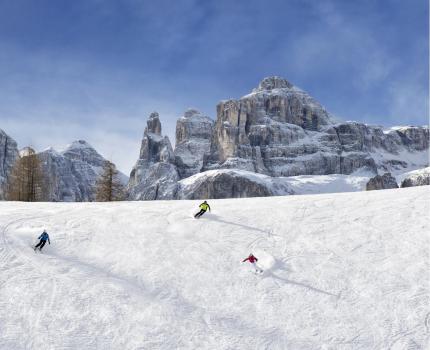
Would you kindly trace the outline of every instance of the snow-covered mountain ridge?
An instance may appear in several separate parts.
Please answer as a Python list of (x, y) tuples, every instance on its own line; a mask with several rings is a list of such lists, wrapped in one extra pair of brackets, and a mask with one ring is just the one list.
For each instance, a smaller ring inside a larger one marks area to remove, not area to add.
[[(52, 201), (73, 201), (77, 202), (88, 201), (93, 201), (95, 197), (96, 183), (103, 170), (103, 166), (107, 160), (102, 156), (87, 142), (83, 140), (77, 140), (68, 145), (65, 149), (59, 152), (52, 148), (39, 153), (45, 173), (48, 177), (49, 186), (49, 199)], [(129, 180), (124, 174), (120, 174), (123, 181), (125, 183)]]
[[(41, 161), (47, 189), (45, 196), (46, 200), (53, 201), (92, 201), (95, 197), (95, 186), (106, 160), (87, 142), (83, 140), (77, 140), (66, 146), (64, 150), (58, 151), (51, 147), (37, 153)], [(28, 155), (30, 148), (26, 147), (19, 151), (17, 144), (14, 140), (0, 129), (0, 200), (4, 198), (4, 191), (6, 188), (7, 179), (16, 160), (20, 157)], [(128, 177), (120, 172), (120, 178), (125, 185), (128, 181)]]
[[(122, 174), (123, 181), (128, 183), (128, 200), (154, 200), (194, 198), (229, 198), (278, 195), (282, 194), (319, 193), (330, 191), (355, 191), (359, 188), (364, 189), (363, 181), (387, 173), (399, 178), (402, 174), (429, 166), (429, 126), (408, 126), (387, 128), (354, 122), (341, 122), (327, 111), (321, 104), (304, 91), (280, 77), (267, 77), (251, 93), (240, 98), (221, 101), (217, 107), (217, 116), (215, 121), (194, 109), (187, 110), (178, 120), (176, 127), (176, 142), (174, 147), (167, 136), (162, 136), (162, 127), (158, 113), (154, 112), (149, 117), (142, 141), (138, 159), (130, 174), (129, 180)], [(58, 152), (51, 148), (40, 153), (49, 182), (49, 200), (60, 201), (90, 201), (94, 199), (94, 184), (100, 173), (104, 158), (84, 141), (76, 141), (66, 150)], [(17, 143), (4, 133), (0, 131), (0, 199), (4, 198), (3, 194), (8, 175), (18, 155)], [(421, 176), (419, 181), (410, 181), (409, 184), (425, 184), (428, 180)], [(314, 180), (301, 181), (304, 176), (315, 176)], [(310, 184), (310, 188), (305, 188), (304, 183)], [(291, 185), (300, 183), (299, 187)]]
[[(198, 220), (192, 218), (200, 201), (172, 201), (97, 203), (30, 203), (0, 202), (0, 349), (14, 350), (23, 349), (158, 349), (265, 349), (269, 350), (290, 349), (314, 350), (425, 349), (429, 341), (430, 313), (429, 268), (428, 249), (430, 242), (429, 202), (430, 186), (383, 191), (259, 198), (210, 200), (212, 211)], [(31, 245), (43, 229), (48, 229), (52, 245), (46, 245), (42, 254), (32, 252)], [(251, 265), (241, 262), (252, 251), (266, 273), (260, 276), (251, 273)]]
[[(348, 175), (358, 172), (370, 174), (368, 179), (378, 174), (389, 172), (396, 176), (407, 171), (423, 168), (429, 166), (429, 128), (409, 126), (386, 129), (357, 122), (341, 122), (335, 118), (319, 103), (304, 91), (297, 88), (285, 79), (278, 77), (269, 77), (262, 80), (257, 88), (241, 98), (222, 101), (217, 105), (217, 117), (214, 122), (196, 110), (190, 110), (178, 119), (176, 129), (176, 147), (173, 151), (169, 138), (161, 135), (161, 124), (158, 113), (151, 114), (143, 139), (140, 156), (130, 175), (129, 199), (140, 200), (193, 198), (220, 198), (220, 193), (225, 198), (280, 194), (269, 189), (274, 182), (285, 184), (284, 178), (303, 175), (326, 176), (329, 180), (333, 174)], [(254, 177), (258, 182), (253, 182), (249, 173), (266, 175), (266, 184), (262, 186), (262, 177)], [(282, 186), (284, 193), (294, 193), (293, 189)], [(151, 131), (153, 125), (157, 125), (156, 130)], [(195, 176), (202, 173), (206, 176)]]

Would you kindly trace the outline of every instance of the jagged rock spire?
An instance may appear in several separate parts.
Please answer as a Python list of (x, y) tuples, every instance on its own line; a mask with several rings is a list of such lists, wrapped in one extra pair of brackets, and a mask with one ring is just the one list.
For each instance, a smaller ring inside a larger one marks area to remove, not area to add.
[(139, 159), (147, 161), (151, 163), (162, 162), (168, 162), (172, 161), (173, 155), (173, 150), (169, 139), (167, 136), (163, 137), (161, 133), (162, 128), (158, 112), (154, 112), (150, 114), (147, 122), (147, 126), (145, 129), (144, 135), (141, 146), (140, 155)]
[(156, 112), (152, 112), (149, 117), (147, 122), (147, 126), (145, 130), (145, 133), (152, 133), (157, 135), (161, 135), (162, 128), (161, 127), (161, 123), (159, 118), (159, 114)]
[(131, 172), (128, 187), (128, 198), (134, 200), (170, 199), (176, 191), (177, 182), (179, 178), (174, 162), (174, 156), (172, 147), (169, 138), (161, 135), (161, 124), (158, 112), (152, 112), (148, 119), (141, 145), (140, 156)]

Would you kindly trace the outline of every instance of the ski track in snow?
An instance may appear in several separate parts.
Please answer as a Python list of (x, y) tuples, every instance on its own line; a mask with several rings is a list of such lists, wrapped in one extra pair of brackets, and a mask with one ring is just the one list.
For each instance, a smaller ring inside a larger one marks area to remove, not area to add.
[[(430, 186), (418, 188), (352, 193), (221, 200), (210, 200), (212, 211), (196, 221), (188, 214), (197, 210), (198, 201), (98, 203), (22, 203), (0, 202), (0, 349), (340, 349), (426, 349), (430, 338), (429, 246), (430, 240), (429, 204)], [(51, 237), (51, 245), (46, 244), (42, 253), (34, 253), (30, 246), (46, 227)], [(257, 256), (265, 273), (254, 275), (250, 263), (240, 263), (251, 251)]]

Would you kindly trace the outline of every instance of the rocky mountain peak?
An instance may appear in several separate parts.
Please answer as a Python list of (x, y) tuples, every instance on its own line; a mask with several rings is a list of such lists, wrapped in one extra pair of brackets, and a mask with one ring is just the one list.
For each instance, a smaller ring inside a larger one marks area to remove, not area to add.
[(201, 114), (202, 113), (198, 110), (193, 108), (189, 108), (186, 112), (185, 110), (184, 117), (187, 118), (192, 118), (194, 116), (200, 116)]
[(89, 143), (84, 140), (77, 140), (75, 141), (74, 141), (66, 147), (66, 150), (76, 149), (89, 148), (93, 148)]
[(161, 123), (159, 118), (159, 114), (156, 112), (152, 112), (149, 117), (147, 122), (147, 126), (145, 130), (145, 133), (151, 133), (159, 135), (161, 135)]
[(293, 88), (293, 84), (292, 84), (288, 81), (285, 79), (278, 76), (270, 76), (272, 77), (267, 77), (262, 80), (259, 84), (257, 89), (253, 89), (259, 91), (270, 91), (274, 89), (286, 88), (289, 89)]
[(105, 160), (89, 143), (84, 140), (76, 140), (67, 146), (65, 150), (61, 154), (65, 157), (71, 160), (80, 161), (85, 162), (91, 165), (99, 167), (103, 166)]
[[(49, 183), (48, 196), (49, 200), (58, 201), (93, 201), (95, 197), (96, 183), (103, 170), (103, 166), (107, 160), (96, 151), (89, 143), (84, 140), (77, 140), (68, 145), (64, 151), (58, 152), (52, 147), (46, 149), (38, 154), (41, 159), (45, 174), (47, 174)], [(127, 177), (121, 172), (119, 175), (122, 182), (127, 183)]]

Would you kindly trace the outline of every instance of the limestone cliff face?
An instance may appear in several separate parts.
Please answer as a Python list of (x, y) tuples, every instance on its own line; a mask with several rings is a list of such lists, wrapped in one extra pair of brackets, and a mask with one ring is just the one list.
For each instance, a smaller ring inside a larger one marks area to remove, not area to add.
[(194, 109), (189, 109), (184, 115), (178, 119), (176, 127), (176, 144), (174, 152), (175, 159), (175, 163), (177, 167), (180, 178), (186, 178), (202, 171), (205, 159), (210, 155), (211, 145), (211, 141), (213, 130), (213, 126), (214, 122), (208, 117), (203, 115), (198, 111)]
[(0, 200), (4, 199), (8, 177), (16, 160), (19, 158), (19, 153), (16, 141), (13, 139), (2, 130), (0, 128)]

